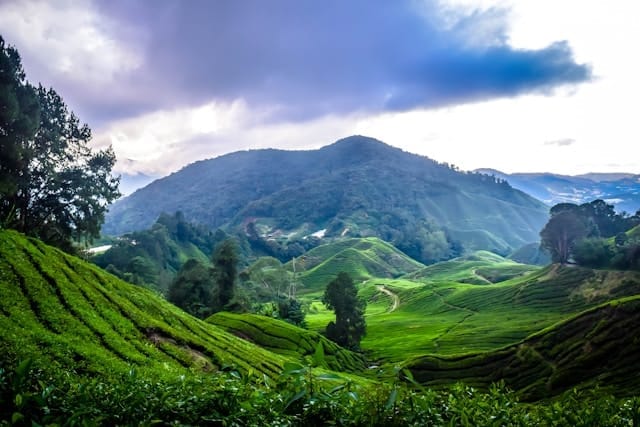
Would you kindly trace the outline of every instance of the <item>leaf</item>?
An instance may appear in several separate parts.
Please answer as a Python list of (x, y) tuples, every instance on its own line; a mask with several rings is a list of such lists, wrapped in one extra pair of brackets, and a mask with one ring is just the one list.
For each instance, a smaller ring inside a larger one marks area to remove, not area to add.
[(385, 410), (388, 410), (392, 408), (395, 404), (397, 398), (398, 390), (398, 389), (394, 387), (390, 394), (388, 399), (385, 405)]
[(333, 373), (325, 373), (318, 375), (316, 378), (320, 380), (342, 380), (343, 378)]
[(297, 375), (303, 373), (305, 369), (302, 365), (296, 363), (290, 362), (286, 362), (284, 365), (282, 375), (284, 376)]
[(313, 357), (313, 365), (317, 367), (320, 366), (324, 366), (325, 364), (325, 358), (324, 347), (322, 343), (323, 342), (318, 342)]
[(306, 395), (306, 390), (302, 390), (298, 392), (287, 402), (284, 409), (286, 410), (291, 404), (292, 404), (301, 398), (305, 395)]
[(20, 380), (22, 380), (30, 370), (33, 362), (31, 358), (27, 358), (20, 363), (16, 369), (16, 374)]

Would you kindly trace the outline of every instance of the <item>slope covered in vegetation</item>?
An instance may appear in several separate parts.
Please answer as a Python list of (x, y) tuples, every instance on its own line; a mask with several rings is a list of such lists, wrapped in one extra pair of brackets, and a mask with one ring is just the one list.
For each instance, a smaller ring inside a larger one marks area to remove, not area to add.
[(586, 311), (535, 334), (520, 342), (496, 351), (447, 357), (435, 356), (423, 356), (408, 362), (406, 366), (411, 370), (416, 380), (427, 385), (433, 385), (460, 381), (483, 388), (500, 379), (509, 387), (519, 392), (527, 399), (535, 400), (557, 394), (571, 387), (597, 386), (608, 388), (614, 393), (620, 395), (632, 395), (640, 392), (640, 384), (637, 379), (640, 362), (640, 343), (635, 333), (640, 326), (640, 295), (609, 302)]
[(92, 265), (12, 231), (0, 231), (0, 286), (2, 293), (0, 304), (0, 343), (2, 355), (14, 359), (35, 358), (40, 366), (59, 366), (69, 368), (80, 374), (125, 372), (134, 367), (158, 375), (164, 372), (185, 372), (191, 369), (213, 371), (226, 366), (234, 366), (241, 371), (256, 370), (272, 377), (280, 372), (285, 359), (238, 338), (214, 326), (189, 316), (149, 290), (126, 283)]
[[(298, 267), (303, 269), (299, 276), (304, 286), (301, 292), (310, 292), (323, 290), (325, 285), (336, 277), (339, 272), (347, 272), (353, 280), (360, 281), (374, 277), (383, 278), (397, 277), (421, 268), (423, 265), (409, 257), (390, 244), (377, 238), (353, 238), (319, 246), (307, 252), (302, 258), (302, 264), (298, 263)], [(288, 263), (286, 268), (293, 269), (292, 263)]]
[[(424, 354), (455, 355), (491, 351), (513, 344), (540, 330), (575, 314), (613, 299), (640, 294), (640, 274), (629, 271), (611, 271), (554, 265), (498, 283), (469, 284), (452, 281), (448, 276), (468, 277), (469, 266), (446, 262), (433, 266), (438, 275), (423, 278), (418, 281), (404, 279), (372, 279), (360, 285), (360, 295), (367, 299), (367, 334), (361, 344), (370, 360), (395, 363)], [(311, 307), (315, 310), (307, 315), (307, 322), (313, 330), (322, 331), (332, 316), (317, 301)], [(399, 301), (392, 311), (393, 298), (381, 291), (381, 287), (395, 295)]]
[(233, 334), (256, 344), (272, 352), (300, 359), (316, 357), (321, 360), (319, 364), (335, 371), (362, 371), (365, 367), (364, 357), (360, 354), (345, 350), (318, 333), (300, 328), (284, 321), (254, 314), (238, 314), (221, 312), (209, 317), (206, 321), (222, 328)]

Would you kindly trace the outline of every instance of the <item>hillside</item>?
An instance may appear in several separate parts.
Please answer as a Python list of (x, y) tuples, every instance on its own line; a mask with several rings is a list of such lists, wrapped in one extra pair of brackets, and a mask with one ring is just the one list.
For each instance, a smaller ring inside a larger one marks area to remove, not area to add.
[(558, 394), (566, 389), (577, 386), (583, 388), (597, 385), (620, 395), (636, 394), (640, 392), (640, 384), (637, 379), (640, 362), (640, 342), (632, 331), (637, 331), (640, 326), (640, 295), (612, 301), (562, 321), (513, 345), (491, 352), (448, 357), (430, 356), (419, 357), (406, 364), (416, 380), (426, 385), (434, 385), (459, 381), (484, 388), (494, 381), (501, 380), (509, 387), (517, 391), (527, 400), (535, 400)]
[[(493, 283), (485, 282), (461, 283), (454, 280), (473, 278), (472, 269), (491, 271), (491, 264), (484, 261), (483, 267), (477, 267), (478, 261), (444, 262), (426, 268), (434, 273), (419, 279), (371, 279), (359, 285), (360, 295), (367, 300), (367, 334), (361, 344), (369, 359), (374, 361), (396, 363), (425, 354), (434, 354), (450, 356), (472, 353), (493, 351), (518, 342), (550, 325), (611, 300), (640, 294), (640, 274), (632, 271), (599, 270), (577, 267), (564, 267), (557, 265), (537, 269), (502, 260), (494, 265), (497, 277), (506, 272), (514, 273), (509, 280)], [(332, 318), (332, 313), (325, 311), (317, 301), (306, 319), (311, 329), (321, 331)], [(526, 267), (530, 272), (523, 275), (519, 267)], [(397, 296), (397, 303), (390, 294)], [(505, 271), (500, 265), (508, 267)]]
[(106, 251), (90, 257), (92, 262), (130, 283), (141, 285), (165, 293), (179, 270), (187, 260), (193, 258), (207, 264), (216, 244), (226, 237), (223, 233), (214, 233), (201, 226), (194, 225), (185, 221), (180, 212), (173, 215), (162, 214), (150, 229), (129, 233), (117, 238), (114, 243)]
[(186, 219), (212, 227), (239, 228), (249, 233), (250, 237), (265, 243), (275, 241), (285, 245), (315, 235), (321, 238), (376, 236), (392, 243), (414, 258), (428, 262), (450, 258), (456, 251), (456, 241), (468, 248), (496, 250), (504, 254), (512, 248), (538, 240), (538, 232), (547, 220), (547, 209), (543, 204), (503, 182), (481, 174), (465, 173), (427, 158), (402, 151), (370, 138), (353, 136), (317, 150), (307, 151), (257, 150), (234, 153), (192, 164), (167, 177), (157, 180), (114, 204), (108, 213), (103, 233), (120, 234), (149, 227), (162, 212), (182, 211)]
[(219, 327), (235, 335), (258, 345), (272, 352), (297, 358), (313, 358), (318, 350), (318, 346), (322, 347), (322, 363), (326, 368), (336, 371), (361, 371), (365, 369), (365, 360), (362, 355), (343, 349), (334, 343), (318, 333), (297, 327), (284, 321), (254, 314), (239, 314), (220, 312), (209, 317), (206, 321)]
[(0, 301), (0, 350), (4, 358), (17, 359), (34, 358), (38, 366), (55, 366), (72, 369), (79, 374), (104, 374), (125, 373), (133, 367), (154, 375), (185, 373), (193, 369), (206, 372), (217, 370), (225, 366), (233, 366), (242, 371), (254, 370), (273, 377), (280, 372), (286, 359), (236, 337), (215, 326), (191, 317), (149, 290), (126, 283), (90, 264), (12, 231), (0, 231), (0, 287), (2, 294)]
[(432, 281), (454, 281), (462, 283), (479, 284), (489, 284), (501, 282), (537, 270), (538, 267), (519, 263), (492, 253), (484, 251), (478, 251), (469, 255), (438, 263), (421, 269), (406, 275), (406, 279), (419, 280), (425, 279)]
[[(321, 290), (341, 272), (347, 272), (355, 281), (362, 281), (373, 277), (384, 278), (390, 278), (397, 277), (416, 270), (424, 266), (391, 245), (377, 238), (352, 238), (319, 246), (307, 252), (298, 263), (299, 277), (305, 287), (299, 290), (303, 293)], [(292, 262), (285, 264), (290, 271), (292, 268)]]

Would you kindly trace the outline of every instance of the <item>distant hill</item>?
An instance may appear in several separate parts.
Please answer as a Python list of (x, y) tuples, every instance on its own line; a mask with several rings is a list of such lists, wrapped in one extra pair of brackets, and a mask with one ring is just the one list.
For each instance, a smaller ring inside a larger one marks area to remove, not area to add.
[(640, 209), (640, 174), (618, 173), (592, 173), (574, 176), (570, 176), (547, 173), (517, 173), (509, 174), (493, 169), (479, 169), (474, 171), (507, 180), (512, 186), (544, 202), (550, 206), (565, 202), (580, 204), (592, 201), (596, 199), (602, 199), (606, 202), (614, 205), (617, 211), (625, 211), (632, 214)]
[(187, 219), (213, 228), (220, 227), (241, 229), (256, 242), (266, 245), (277, 243), (286, 245), (309, 238), (327, 239), (375, 236), (391, 242), (412, 257), (428, 263), (450, 258), (460, 251), (459, 244), (469, 249), (485, 249), (506, 253), (516, 247), (538, 240), (538, 233), (547, 219), (547, 206), (503, 182), (482, 174), (464, 173), (428, 158), (405, 152), (368, 137), (353, 136), (317, 150), (307, 151), (258, 150), (238, 152), (194, 163), (171, 175), (155, 181), (114, 204), (108, 214), (102, 232), (117, 235), (149, 227), (162, 212), (182, 211)]
[(539, 267), (523, 264), (517, 262), (486, 251), (479, 251), (472, 254), (428, 266), (404, 276), (408, 279), (417, 280), (441, 280), (456, 281), (461, 283), (480, 284), (479, 285), (497, 283), (535, 271)]
[[(299, 276), (305, 288), (300, 290), (302, 293), (321, 290), (341, 272), (347, 272), (356, 282), (374, 277), (381, 278), (388, 278), (397, 277), (422, 268), (423, 265), (409, 257), (391, 245), (377, 238), (351, 238), (339, 242), (322, 245), (315, 248), (306, 253), (298, 262)], [(290, 271), (293, 267), (291, 262), (285, 265)]]

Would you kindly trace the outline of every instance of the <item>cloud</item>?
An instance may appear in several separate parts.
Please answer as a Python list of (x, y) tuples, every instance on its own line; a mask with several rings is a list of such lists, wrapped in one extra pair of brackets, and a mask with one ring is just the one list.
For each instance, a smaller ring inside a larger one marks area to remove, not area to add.
[(575, 140), (571, 138), (562, 138), (564, 139), (552, 140), (544, 142), (544, 145), (548, 146), (552, 146), (563, 147), (572, 145), (576, 143), (576, 140)]
[[(329, 0), (322, 2), (278, 1), (267, 3), (249, 0), (132, 2), (115, 0), (91, 3), (68, 1), (54, 9), (43, 3), (11, 3), (22, 17), (35, 13), (43, 34), (67, 34), (55, 43), (46, 35), (28, 56), (39, 64), (70, 64), (75, 65), (51, 79), (55, 88), (61, 80), (65, 98), (76, 99), (91, 120), (101, 121), (217, 101), (231, 103), (242, 100), (254, 109), (271, 111), (268, 120), (305, 121), (328, 114), (426, 109), (535, 92), (547, 92), (559, 86), (587, 81), (592, 77), (590, 67), (575, 62), (568, 44), (560, 41), (538, 50), (519, 50), (508, 46), (506, 10), (499, 9), (474, 10), (446, 7), (435, 1)], [(11, 36), (25, 32), (7, 18), (3, 25)], [(52, 44), (58, 47), (49, 53), (45, 52)]]
[(0, 27), (7, 42), (16, 46), (23, 60), (28, 80), (55, 88), (76, 111), (89, 114), (95, 111), (93, 118), (97, 119), (110, 108), (121, 109), (124, 104), (134, 101), (132, 95), (119, 85), (123, 78), (139, 70), (143, 60), (142, 53), (136, 46), (135, 32), (128, 27), (99, 14), (88, 0), (63, 0), (56, 2), (32, 0), (0, 2)]

